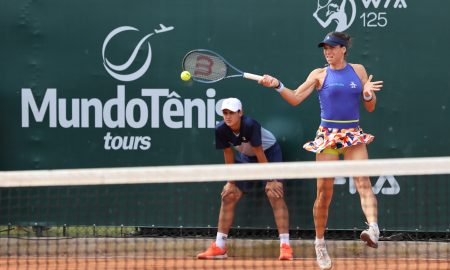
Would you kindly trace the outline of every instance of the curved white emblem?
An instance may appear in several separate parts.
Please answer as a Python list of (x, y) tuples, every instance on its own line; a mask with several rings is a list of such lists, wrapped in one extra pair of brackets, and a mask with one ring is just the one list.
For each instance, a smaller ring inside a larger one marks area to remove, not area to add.
[[(335, 31), (340, 32), (344, 31), (350, 27), (354, 21), (356, 14), (356, 5), (354, 0), (317, 0), (317, 8), (313, 15), (322, 27), (325, 28), (329, 26), (332, 22), (336, 22), (337, 25)], [(348, 20), (347, 12), (346, 7), (347, 2), (349, 2), (351, 6), (350, 16), (350, 20)], [(323, 4), (320, 2), (327, 2)]]
[(131, 81), (135, 80), (139, 78), (147, 71), (149, 67), (151, 62), (152, 54), (150, 42), (147, 42), (148, 46), (148, 54), (146, 59), (143, 65), (136, 71), (130, 74), (120, 74), (116, 72), (121, 72), (129, 68), (135, 59), (138, 52), (143, 43), (151, 36), (154, 34), (152, 33), (147, 35), (141, 39), (133, 51), (130, 57), (124, 64), (120, 65), (115, 65), (110, 62), (105, 56), (105, 50), (110, 40), (116, 35), (122, 32), (127, 31), (140, 31), (134, 27), (128, 26), (122, 26), (115, 29), (108, 34), (103, 44), (102, 51), (103, 63), (105, 68), (110, 75), (115, 78), (121, 81)]

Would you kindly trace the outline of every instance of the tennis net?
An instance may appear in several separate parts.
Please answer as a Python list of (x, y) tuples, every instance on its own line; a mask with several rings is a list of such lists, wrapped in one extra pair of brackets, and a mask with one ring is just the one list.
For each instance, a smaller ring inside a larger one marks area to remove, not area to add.
[[(0, 269), (230, 269), (318, 269), (314, 242), (315, 234), (312, 210), (316, 196), (316, 178), (334, 178), (334, 195), (330, 206), (325, 238), (334, 269), (450, 269), (450, 255), (450, 157), (383, 159), (362, 161), (294, 162), (259, 164), (169, 166), (154, 167), (15, 171), (0, 172)], [(235, 208), (235, 215), (226, 242), (227, 260), (198, 260), (197, 255), (207, 249), (216, 238), (221, 202), (221, 191), (227, 180), (237, 181), (248, 180), (244, 195)], [(280, 250), (279, 233), (271, 206), (265, 192), (263, 179), (283, 179), (285, 201), (289, 212), (289, 244), (293, 251), (294, 260), (279, 260)], [(370, 176), (373, 192), (377, 198), (380, 239), (378, 249), (371, 248), (358, 238), (367, 227), (357, 190), (357, 178), (361, 176)]]

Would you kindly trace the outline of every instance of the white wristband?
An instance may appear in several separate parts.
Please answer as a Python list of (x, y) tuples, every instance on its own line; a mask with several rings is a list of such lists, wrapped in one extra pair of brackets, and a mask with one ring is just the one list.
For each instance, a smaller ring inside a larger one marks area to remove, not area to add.
[(275, 86), (275, 90), (279, 93), (281, 93), (284, 88), (285, 88), (282, 82), (280, 81), (279, 80), (279, 84), (276, 88)]
[(367, 96), (363, 95), (363, 99), (367, 102), (372, 100), (373, 99), (373, 95)]

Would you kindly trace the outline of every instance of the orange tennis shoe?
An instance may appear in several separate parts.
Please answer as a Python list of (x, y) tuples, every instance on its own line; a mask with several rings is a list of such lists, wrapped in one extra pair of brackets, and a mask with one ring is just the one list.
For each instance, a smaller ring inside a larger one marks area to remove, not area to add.
[(227, 257), (227, 250), (216, 246), (215, 242), (212, 242), (210, 246), (206, 251), (201, 253), (197, 255), (197, 259), (226, 259)]
[(293, 251), (289, 244), (282, 244), (280, 248), (280, 253), (279, 260), (293, 260)]

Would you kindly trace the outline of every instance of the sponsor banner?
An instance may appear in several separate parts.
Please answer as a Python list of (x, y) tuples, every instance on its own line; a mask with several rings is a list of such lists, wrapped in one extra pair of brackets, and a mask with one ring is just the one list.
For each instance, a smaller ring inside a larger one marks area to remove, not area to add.
[[(99, 0), (89, 5), (79, 2), (38, 3), (20, 0), (4, 4), (0, 10), (2, 40), (0, 93), (1, 101), (2, 152), (0, 166), (3, 170), (171, 165), (223, 163), (223, 154), (214, 147), (214, 127), (221, 118), (220, 106), (223, 99), (233, 96), (242, 99), (245, 113), (256, 119), (276, 136), (282, 148), (285, 161), (315, 160), (315, 156), (300, 147), (314, 137), (321, 118), (318, 98), (314, 93), (298, 107), (292, 107), (279, 97), (278, 93), (249, 80), (229, 79), (210, 85), (180, 80), (182, 58), (189, 50), (201, 48), (217, 51), (236, 66), (254, 74), (275, 74), (288, 88), (296, 89), (315, 68), (324, 66), (323, 52), (316, 46), (329, 31), (345, 31), (352, 35), (354, 41), (348, 56), (348, 62), (364, 64), (368, 73), (385, 82), (383, 90), (377, 95), (377, 108), (374, 113), (361, 112), (361, 128), (377, 137), (368, 149), (371, 158), (381, 158), (449, 155), (448, 123), (448, 69), (442, 67), (442, 47), (450, 42), (450, 37), (441, 27), (447, 24), (447, 11), (450, 5), (441, 1), (379, 0), (254, 1), (138, 1), (124, 5), (119, 1)], [(407, 178), (395, 175), (372, 177), (372, 187), (380, 202), (380, 216), (393, 226), (404, 226), (388, 216), (401, 204), (392, 204), (396, 199), (413, 208), (426, 209), (421, 202), (412, 199), (420, 189)], [(339, 204), (330, 217), (330, 227), (353, 228), (363, 217), (357, 216), (343, 220), (339, 215), (358, 204), (354, 179), (350, 177), (335, 179), (335, 201)], [(293, 215), (293, 224), (311, 228), (309, 203), (307, 213), (299, 203), (287, 199)], [(291, 185), (308, 202), (313, 200), (315, 185), (304, 180)], [(240, 213), (242, 225), (251, 224), (251, 219)], [(103, 220), (103, 224), (112, 224), (116, 217), (110, 215)], [(436, 227), (443, 228), (448, 225), (436, 219)], [(192, 225), (206, 226), (195, 220), (188, 220)], [(101, 224), (95, 220), (83, 220), (87, 224)], [(216, 213), (211, 213), (212, 224), (216, 222)], [(188, 194), (191, 187), (187, 187), (180, 194)], [(182, 217), (185, 213), (174, 213), (174, 217)], [(436, 204), (445, 203), (438, 197)], [(152, 209), (145, 209), (145, 213), (151, 214)]]

